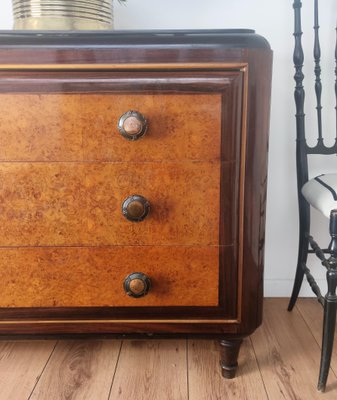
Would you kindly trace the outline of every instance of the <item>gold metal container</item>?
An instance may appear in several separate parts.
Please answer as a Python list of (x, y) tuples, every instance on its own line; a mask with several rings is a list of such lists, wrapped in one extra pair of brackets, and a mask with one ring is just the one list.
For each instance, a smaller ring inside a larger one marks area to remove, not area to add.
[(113, 29), (113, 0), (12, 0), (14, 20), (14, 29), (19, 30), (99, 30)]

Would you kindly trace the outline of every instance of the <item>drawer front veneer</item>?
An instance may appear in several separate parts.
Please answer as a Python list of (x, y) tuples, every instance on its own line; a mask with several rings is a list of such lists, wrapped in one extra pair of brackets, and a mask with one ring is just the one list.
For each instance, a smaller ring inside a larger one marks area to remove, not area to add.
[[(220, 197), (220, 172), (227, 187), (222, 199), (226, 220), (220, 244), (232, 244), (236, 226), (235, 203), (236, 184), (232, 176), (234, 164), (214, 162), (151, 163), (0, 163), (0, 246), (30, 246), (117, 245), (219, 245)], [(142, 222), (131, 222), (122, 215), (122, 205), (125, 199), (133, 195), (142, 195), (150, 202), (150, 212)]]
[[(219, 306), (219, 296), (218, 278), (219, 272), (219, 247), (164, 246), (160, 247), (144, 246), (119, 246), (111, 248), (22, 248), (0, 249), (0, 269), (6, 272), (2, 277), (0, 284), (0, 307), (131, 307), (154, 306)], [(148, 294), (141, 298), (128, 297), (123, 288), (124, 277), (134, 272), (142, 272), (150, 278), (152, 285)], [(231, 251), (230, 246), (227, 251)]]
[[(221, 120), (221, 94), (126, 94), (60, 94), (0, 94), (0, 109), (1, 133), (0, 160), (53, 161), (81, 161), (85, 160), (112, 161), (206, 160), (220, 160)], [(148, 122), (146, 135), (136, 142), (130, 142), (121, 136), (117, 127), (120, 117), (129, 110), (136, 110), (145, 116)]]

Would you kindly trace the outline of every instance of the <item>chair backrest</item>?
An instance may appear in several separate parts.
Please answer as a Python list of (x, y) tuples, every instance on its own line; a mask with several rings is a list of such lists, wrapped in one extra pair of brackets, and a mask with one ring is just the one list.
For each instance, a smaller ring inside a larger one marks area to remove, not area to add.
[[(336, 131), (336, 137), (334, 145), (329, 147), (324, 144), (324, 140), (322, 124), (322, 110), (321, 97), (322, 93), (321, 70), (320, 60), (321, 58), (321, 52), (319, 34), (319, 23), (318, 0), (314, 0), (314, 45), (313, 52), (314, 62), (315, 84), (317, 123), (317, 144), (311, 147), (306, 143), (304, 106), (305, 94), (303, 84), (304, 76), (303, 72), (304, 54), (302, 44), (302, 35), (301, 12), (302, 4), (301, 0), (294, 0), (293, 4), (295, 21), (295, 31), (294, 29), (295, 44), (293, 58), (295, 69), (295, 73), (294, 77), (296, 84), (294, 95), (296, 107), (296, 124), (297, 144), (296, 148), (298, 184), (300, 189), (308, 179), (308, 163), (307, 159), (309, 154), (317, 154), (326, 155), (337, 154), (337, 128)], [(335, 55), (335, 60), (336, 64), (335, 73), (335, 93), (337, 102), (337, 42), (336, 40)], [(337, 104), (336, 106), (336, 120), (337, 118)]]

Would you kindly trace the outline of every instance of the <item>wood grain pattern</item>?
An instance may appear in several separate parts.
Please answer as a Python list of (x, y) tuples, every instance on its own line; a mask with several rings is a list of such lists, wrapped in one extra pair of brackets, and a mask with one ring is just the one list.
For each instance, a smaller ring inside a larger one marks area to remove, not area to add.
[[(265, 308), (264, 315), (265, 321), (263, 325), (252, 337), (252, 341), (259, 363), (260, 368), (268, 394), (270, 399), (321, 399), (322, 395), (316, 390), (320, 357), (320, 349), (303, 319), (296, 308), (290, 314), (287, 310), (287, 299), (269, 299), (264, 304)], [(328, 391), (324, 395), (324, 399), (336, 399), (336, 394)], [(336, 380), (336, 376), (331, 371), (328, 381), (328, 387), (332, 380)], [(299, 383), (306, 382), (305, 385)]]
[(0, 396), (1, 400), (12, 400), (17, 399), (24, 400), (28, 399), (46, 364), (57, 342), (52, 340), (50, 341), (16, 342), (6, 341), (0, 341)]
[[(1, 140), (0, 153), (0, 160), (51, 161), (81, 161), (85, 160), (114, 161), (198, 160), (220, 160), (221, 119), (221, 94), (130, 94), (126, 93), (115, 94), (0, 94), (0, 118), (1, 122), (0, 133)], [(120, 117), (129, 110), (137, 110), (145, 116), (149, 124), (147, 133), (141, 140), (130, 142), (123, 138), (118, 131), (117, 126)], [(227, 130), (226, 135), (231, 136), (232, 132)]]
[(123, 400), (127, 399), (148, 400), (188, 400), (186, 365), (186, 340), (166, 341), (152, 340), (150, 341), (124, 341), (116, 373), (109, 400)]
[[(144, 306), (216, 306), (219, 301), (219, 247), (179, 247), (119, 246), (110, 248), (0, 248), (0, 269), (2, 277), (0, 281), (0, 307), (38, 307), (125, 306), (139, 307)], [(123, 288), (123, 283), (126, 276), (133, 272), (143, 272), (151, 278), (152, 288), (146, 297), (135, 299), (126, 295)], [(231, 252), (232, 248), (227, 248), (226, 254)]]
[(57, 346), (43, 374), (30, 399), (31, 400), (90, 400), (94, 399), (101, 400), (108, 398), (114, 372), (115, 371), (121, 343), (120, 341), (60, 341)]
[[(220, 165), (216, 162), (186, 162), (181, 164), (171, 163), (8, 163), (0, 163), (0, 246), (85, 245), (217, 245), (219, 241)], [(139, 223), (130, 222), (122, 215), (121, 208), (124, 199), (135, 194), (143, 195), (150, 202), (151, 210), (147, 218)], [(224, 201), (228, 206), (226, 212), (231, 215), (235, 193), (229, 187)], [(231, 225), (227, 225), (222, 244), (232, 244)], [(230, 181), (232, 164), (228, 163), (226, 169), (227, 181)]]
[(230, 380), (226, 380), (221, 376), (221, 372), (218, 367), (219, 363), (219, 341), (193, 340), (188, 340), (188, 360), (189, 388), (189, 400), (231, 399), (246, 400), (261, 399), (268, 400), (258, 366), (250, 340), (248, 339), (243, 342), (239, 357), (239, 366), (236, 379)]

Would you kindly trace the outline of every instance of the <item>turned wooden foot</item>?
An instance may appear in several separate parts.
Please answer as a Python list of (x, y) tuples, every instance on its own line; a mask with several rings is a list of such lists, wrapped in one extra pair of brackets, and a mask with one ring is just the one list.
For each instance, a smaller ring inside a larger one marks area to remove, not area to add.
[(235, 377), (236, 372), (238, 365), (238, 361), (237, 363), (240, 347), (242, 342), (242, 338), (238, 338), (240, 339), (236, 339), (222, 340), (220, 341), (221, 351), (221, 358), (220, 363), (222, 371), (222, 376), (227, 379), (231, 379)]

